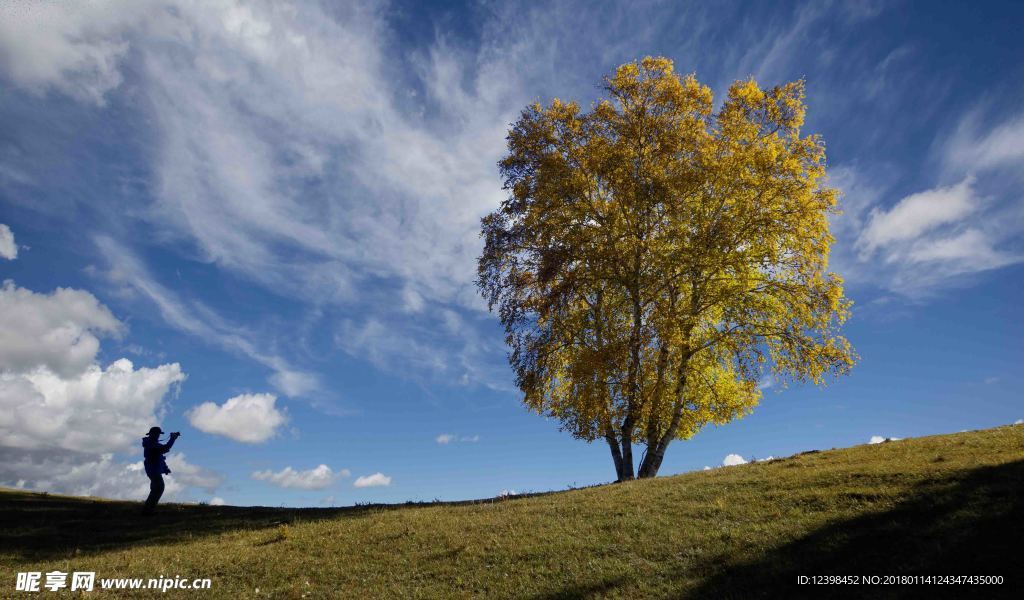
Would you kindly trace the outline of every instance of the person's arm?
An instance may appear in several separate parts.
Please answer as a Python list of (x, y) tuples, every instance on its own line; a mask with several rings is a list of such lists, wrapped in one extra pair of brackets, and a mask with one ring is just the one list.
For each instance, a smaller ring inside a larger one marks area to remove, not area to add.
[(159, 445), (160, 451), (165, 454), (170, 451), (170, 450), (178, 437), (177, 435), (171, 434), (169, 441), (165, 444)]

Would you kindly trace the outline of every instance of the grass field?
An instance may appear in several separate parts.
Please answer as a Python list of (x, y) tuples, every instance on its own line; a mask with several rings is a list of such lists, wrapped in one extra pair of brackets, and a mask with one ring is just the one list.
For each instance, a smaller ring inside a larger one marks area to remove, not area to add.
[[(412, 505), (365, 506), (340, 509), (291, 509), (166, 505), (161, 515), (148, 520), (136, 515), (140, 504), (36, 494), (13, 490), (0, 490), (0, 597), (32, 597), (14, 592), (16, 571), (95, 571), (98, 577), (211, 577), (213, 589), (200, 592), (168, 591), (177, 597), (536, 598), (615, 597), (749, 598), (754, 597), (1024, 597), (1024, 426), (1009, 427), (810, 453), (773, 461), (641, 481), (502, 500)], [(797, 575), (1003, 575), (1002, 586), (884, 586), (830, 587), (796, 586)], [(160, 592), (94, 592), (85, 596), (160, 596)], [(672, 450), (686, 452), (682, 442)]]

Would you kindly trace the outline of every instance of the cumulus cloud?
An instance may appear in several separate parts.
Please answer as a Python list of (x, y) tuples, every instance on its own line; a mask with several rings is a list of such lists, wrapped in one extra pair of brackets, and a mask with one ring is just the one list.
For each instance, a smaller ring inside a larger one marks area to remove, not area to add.
[(510, 497), (518, 495), (515, 489), (504, 489), (499, 492), (498, 497), (503, 498)]
[(371, 475), (358, 477), (353, 483), (354, 487), (358, 488), (379, 487), (388, 486), (391, 484), (392, 478), (383, 474), (383, 473), (378, 472)]
[(1024, 419), (1019, 419), (1014, 422), (1014, 425), (1019, 425), (1024, 424)]
[(0, 223), (0, 257), (9, 260), (13, 260), (17, 258), (18, 250), (13, 233), (9, 227), (6, 224)]
[[(24, 450), (0, 446), (0, 485), (63, 494), (133, 500), (144, 500), (149, 492), (149, 481), (145, 474), (141, 461), (128, 463), (120, 462), (110, 453), (99, 455), (69, 451), (55, 452), (48, 450)], [(165, 477), (165, 499), (184, 499), (188, 486), (196, 486), (210, 493), (223, 483), (223, 479), (219, 474), (187, 462), (182, 455), (176, 453), (169, 456), (168, 463), (173, 473)]]
[(133, 448), (162, 412), (162, 402), (173, 386), (184, 380), (185, 376), (177, 362), (152, 368), (135, 368), (130, 360), (122, 358), (104, 368), (91, 364), (83, 373), (70, 377), (63, 377), (44, 366), (19, 374), (0, 372), (0, 444), (12, 447), (31, 449), (52, 448), (96, 453), (125, 451)]
[(86, 291), (60, 288), (49, 294), (37, 293), (6, 281), (0, 292), (0, 445), (25, 449), (57, 448), (70, 451), (99, 453), (120, 452), (131, 448), (161, 413), (163, 398), (186, 377), (177, 362), (138, 370), (130, 360), (122, 358), (104, 368), (94, 362), (99, 348), (98, 333), (120, 334), (124, 327), (94, 296)]
[[(20, 288), (8, 280), (0, 291), (0, 457), (0, 480), (7, 486), (21, 481), (29, 488), (61, 493), (129, 498), (145, 497), (148, 482), (139, 463), (122, 463), (115, 458), (116, 453), (139, 453), (142, 435), (165, 413), (165, 399), (186, 376), (178, 363), (139, 368), (123, 357), (104, 367), (95, 362), (99, 347), (98, 334), (120, 335), (124, 326), (90, 292), (61, 288), (47, 295)], [(175, 474), (168, 484), (168, 497), (173, 498), (192, 486), (211, 492), (223, 481), (218, 474), (187, 462), (178, 452), (167, 460)]]
[(221, 506), (225, 505), (225, 500), (218, 496), (213, 496), (209, 501), (209, 505), (214, 506)]
[(281, 426), (287, 422), (287, 415), (275, 407), (276, 396), (268, 393), (244, 394), (230, 398), (221, 405), (209, 401), (189, 409), (186, 415), (193, 426), (202, 431), (227, 437), (237, 441), (248, 443), (262, 443), (273, 437)]
[(72, 376), (80, 373), (93, 363), (100, 346), (98, 335), (120, 335), (124, 328), (118, 319), (89, 292), (60, 287), (47, 295), (16, 286), (12, 280), (6, 280), (0, 290), (0, 371), (22, 373), (38, 367), (43, 367), (62, 376)]
[(887, 437), (875, 435), (869, 439), (869, 444), (876, 444), (893, 441), (898, 441), (902, 438), (892, 437)]
[(175, 452), (167, 456), (166, 463), (172, 471), (172, 476), (183, 485), (196, 487), (212, 494), (224, 481), (224, 477), (213, 471), (187, 462), (183, 452)]
[(454, 434), (439, 434), (435, 439), (436, 443), (443, 445), (447, 445), (457, 438)]
[(723, 459), (722, 466), (733, 466), (740, 465), (748, 463), (741, 455), (735, 454), (729, 454)]
[(269, 470), (253, 472), (250, 476), (254, 479), (265, 481), (282, 488), (290, 488), (310, 490), (317, 490), (326, 488), (339, 478), (346, 477), (350, 474), (348, 470), (334, 471), (324, 463), (314, 468), (303, 471), (298, 471), (289, 466), (280, 471), (276, 472)]

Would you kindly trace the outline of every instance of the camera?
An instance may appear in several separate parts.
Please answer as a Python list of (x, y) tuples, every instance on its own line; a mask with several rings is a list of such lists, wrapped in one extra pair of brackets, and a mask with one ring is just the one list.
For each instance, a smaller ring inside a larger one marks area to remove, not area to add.
[(179, 432), (172, 432), (169, 434), (173, 437), (180, 437), (181, 433)]

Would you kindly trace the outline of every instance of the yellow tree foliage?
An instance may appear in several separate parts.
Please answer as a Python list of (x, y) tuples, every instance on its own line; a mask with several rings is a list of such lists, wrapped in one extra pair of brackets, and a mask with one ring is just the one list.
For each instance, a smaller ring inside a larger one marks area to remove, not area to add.
[(604, 437), (611, 450), (619, 481), (634, 478), (633, 444), (646, 446), (637, 476), (655, 476), (672, 439), (688, 439), (708, 423), (723, 424), (750, 412), (760, 399), (759, 379), (770, 373), (779, 381), (823, 382), (825, 375), (848, 372), (855, 358), (847, 341), (837, 333), (852, 304), (843, 296), (842, 279), (826, 270), (831, 242), (827, 214), (835, 211), (837, 192), (825, 183), (825, 148), (819, 137), (799, 134), (806, 113), (802, 80), (764, 91), (752, 80), (734, 82), (722, 107), (714, 113), (712, 93), (692, 76), (678, 77), (669, 58), (648, 58), (621, 66), (605, 82), (606, 97), (584, 113), (574, 101), (526, 108), (508, 134), (508, 155), (499, 163), (509, 198), (481, 222), (485, 248), (479, 262), (478, 286), (506, 328), (509, 359), (528, 408), (561, 420), (563, 429), (588, 442)]

